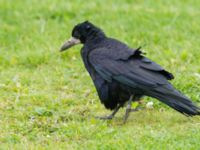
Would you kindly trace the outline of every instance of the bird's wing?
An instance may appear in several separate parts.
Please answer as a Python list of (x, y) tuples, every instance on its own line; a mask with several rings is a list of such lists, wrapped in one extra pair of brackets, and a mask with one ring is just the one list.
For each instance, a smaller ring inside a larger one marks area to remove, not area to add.
[(113, 52), (108, 49), (104, 48), (99, 48), (92, 51), (89, 56), (89, 61), (94, 68), (100, 75), (103, 78), (109, 82), (112, 82), (112, 80), (115, 80), (119, 82), (134, 88), (148, 89), (149, 88), (157, 87), (160, 85), (168, 84), (170, 83), (166, 80), (173, 78), (172, 74), (171, 74), (166, 71), (160, 66), (143, 56), (141, 54), (139, 50), (136, 50), (131, 56), (126, 59), (115, 59), (112, 54)]
[(142, 91), (144, 95), (150, 96), (158, 99), (169, 106), (178, 111), (189, 116), (200, 115), (200, 108), (192, 103), (190, 99), (185, 96), (175, 89), (167, 80), (173, 77), (173, 76), (161, 67), (155, 63), (146, 58), (137, 52), (132, 55), (126, 59), (117, 59), (113, 58), (112, 52), (105, 48), (101, 48), (95, 50), (91, 52), (89, 56), (89, 60), (91, 64), (104, 80), (107, 80), (107, 82), (112, 82), (112, 80), (118, 81), (120, 83), (136, 89)]

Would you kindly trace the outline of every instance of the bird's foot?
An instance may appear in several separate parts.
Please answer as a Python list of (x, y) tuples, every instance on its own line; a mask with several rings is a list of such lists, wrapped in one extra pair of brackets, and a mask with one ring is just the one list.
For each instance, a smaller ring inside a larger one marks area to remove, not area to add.
[(139, 111), (145, 109), (141, 107), (138, 107), (134, 109), (131, 109), (131, 112), (134, 112)]
[(125, 115), (123, 121), (124, 125), (125, 124), (129, 116), (130, 112), (134, 112), (139, 111), (145, 108), (138, 107), (134, 109), (131, 109), (129, 106), (126, 110)]
[(98, 119), (105, 120), (111, 120), (113, 117), (113, 115), (110, 115), (106, 116), (99, 116), (95, 117)]

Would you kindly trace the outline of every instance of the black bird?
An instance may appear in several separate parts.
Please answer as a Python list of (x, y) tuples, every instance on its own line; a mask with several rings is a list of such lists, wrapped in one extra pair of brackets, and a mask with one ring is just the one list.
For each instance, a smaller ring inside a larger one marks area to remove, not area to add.
[(177, 111), (187, 116), (200, 115), (200, 108), (194, 105), (191, 100), (182, 94), (173, 87), (168, 80), (172, 80), (174, 77), (172, 74), (164, 69), (159, 65), (144, 56), (140, 48), (134, 49), (130, 48), (125, 44), (115, 39), (110, 38), (106, 36), (102, 30), (91, 23), (87, 21), (79, 24), (74, 27), (72, 33), (72, 38), (69, 40), (62, 46), (60, 51), (63, 51), (77, 44), (82, 43), (81, 55), (85, 66), (91, 77), (98, 93), (99, 98), (106, 108), (109, 109), (114, 110), (112, 114), (108, 116), (100, 118), (108, 119), (112, 119), (118, 110), (127, 102), (127, 106), (125, 115), (124, 122), (126, 121), (131, 110), (131, 102), (139, 100), (142, 96), (149, 96), (157, 99), (171, 107)]

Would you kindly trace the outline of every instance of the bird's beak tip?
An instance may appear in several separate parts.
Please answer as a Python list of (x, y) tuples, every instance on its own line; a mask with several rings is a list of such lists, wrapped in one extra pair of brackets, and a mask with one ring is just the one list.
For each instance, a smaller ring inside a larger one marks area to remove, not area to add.
[(63, 45), (59, 50), (59, 52), (62, 52), (67, 49), (63, 48)]
[(64, 45), (60, 48), (60, 52), (62, 52), (70, 48), (75, 45), (79, 44), (80, 42), (80, 40), (73, 37), (71, 38), (63, 44)]

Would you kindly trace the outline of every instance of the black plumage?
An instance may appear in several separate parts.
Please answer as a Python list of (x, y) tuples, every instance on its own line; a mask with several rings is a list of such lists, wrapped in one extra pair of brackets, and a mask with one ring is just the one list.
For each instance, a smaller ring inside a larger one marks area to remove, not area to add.
[[(115, 39), (109, 38), (102, 32), (102, 30), (95, 26), (90, 22), (86, 21), (75, 26), (72, 32), (72, 39), (67, 42), (62, 46), (61, 51), (62, 51), (76, 44), (80, 43), (85, 44), (81, 50), (81, 55), (85, 66), (91, 77), (93, 81), (101, 101), (107, 109), (115, 109), (114, 113), (107, 118), (111, 119), (121, 106), (122, 106), (127, 102), (139, 100), (143, 96), (148, 96), (153, 97), (157, 99), (183, 114), (190, 116), (196, 115), (200, 115), (200, 108), (194, 105), (191, 100), (182, 94), (173, 87), (168, 80), (175, 78), (172, 74), (164, 69), (159, 65), (144, 56), (140, 48), (136, 49), (132, 49), (123, 43)], [(130, 102), (129, 105), (130, 110)]]

